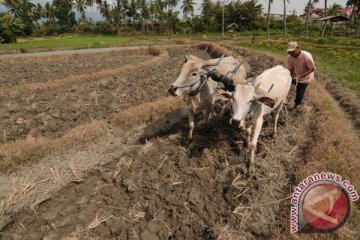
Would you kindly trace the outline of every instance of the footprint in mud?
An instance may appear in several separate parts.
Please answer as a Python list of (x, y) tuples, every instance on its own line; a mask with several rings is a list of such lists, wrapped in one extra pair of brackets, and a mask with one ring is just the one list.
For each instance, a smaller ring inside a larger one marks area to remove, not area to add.
[(192, 158), (193, 157), (201, 157), (202, 154), (205, 148), (205, 147), (193, 142), (191, 143), (190, 144), (188, 148), (188, 156)]

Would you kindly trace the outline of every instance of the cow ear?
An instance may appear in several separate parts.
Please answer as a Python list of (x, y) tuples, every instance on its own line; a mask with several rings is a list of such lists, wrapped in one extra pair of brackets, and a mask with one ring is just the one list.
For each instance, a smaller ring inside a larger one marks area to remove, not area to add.
[(188, 60), (189, 56), (186, 54), (184, 62), (185, 64)]
[(216, 101), (227, 102), (232, 98), (232, 94), (231, 94), (227, 92), (224, 92), (216, 96)]
[(275, 100), (269, 97), (264, 96), (260, 96), (262, 97), (257, 98), (257, 101), (264, 104), (269, 107), (272, 108), (274, 107), (275, 101)]

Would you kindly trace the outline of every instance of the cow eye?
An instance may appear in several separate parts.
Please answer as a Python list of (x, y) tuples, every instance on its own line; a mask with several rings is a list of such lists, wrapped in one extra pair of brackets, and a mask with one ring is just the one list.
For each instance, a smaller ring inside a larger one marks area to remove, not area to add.
[(184, 63), (188, 62), (187, 61), (187, 59), (185, 59)]
[(193, 75), (191, 76), (196, 76), (198, 74), (195, 72), (191, 74)]

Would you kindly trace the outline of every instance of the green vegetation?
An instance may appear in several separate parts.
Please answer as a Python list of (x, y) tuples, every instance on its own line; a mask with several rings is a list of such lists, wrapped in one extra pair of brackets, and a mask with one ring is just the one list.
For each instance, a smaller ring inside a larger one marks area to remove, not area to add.
[[(227, 31), (226, 26), (234, 22), (238, 31), (267, 31), (267, 39), (271, 38), (270, 31), (274, 30), (286, 37), (295, 34), (302, 34), (308, 36), (321, 30), (320, 24), (313, 24), (310, 15), (314, 11), (316, 0), (308, 0), (304, 10), (306, 14), (305, 21), (294, 13), (290, 16), (286, 16), (288, 0), (283, 0), (283, 10), (284, 14), (282, 18), (270, 16), (271, 5), (275, 1), (269, 0), (267, 4), (268, 13), (265, 17), (262, 11), (266, 9), (258, 0), (220, 1), (202, 0), (201, 7), (201, 14), (195, 16), (195, 1), (191, 0), (116, 0), (112, 1), (98, 0), (51, 0), (42, 5), (33, 3), (29, 0), (0, 0), (0, 4), (7, 8), (7, 13), (0, 13), (0, 18), (5, 15), (9, 15), (16, 20), (17, 24), (7, 16), (4, 23), (13, 25), (11, 42), (16, 42), (16, 37), (27, 36), (33, 36), (40, 37), (72, 33), (83, 34), (112, 34), (116, 35), (139, 34), (189, 34)], [(323, 32), (333, 33), (334, 28), (338, 27), (350, 34), (359, 34), (360, 24), (360, 0), (349, 0), (346, 4), (356, 9), (352, 15), (350, 24), (342, 24), (325, 28)], [(86, 10), (93, 5), (102, 16), (101, 21), (95, 21), (86, 16)], [(341, 14), (339, 5), (334, 4), (327, 9), (329, 14), (337, 15)], [(0, 35), (4, 27), (0, 25)], [(19, 30), (20, 23), (24, 25)], [(183, 19), (179, 16), (182, 11)], [(177, 12), (178, 6), (182, 10)], [(75, 12), (80, 13), (77, 18)]]
[[(181, 39), (188, 38), (202, 38), (204, 34), (194, 34), (190, 35), (186, 34), (172, 35), (155, 35), (157, 36), (145, 35), (120, 36), (114, 35), (84, 35), (68, 34), (66, 35), (62, 35), (55, 37), (44, 37), (36, 38), (30, 37), (24, 38), (20, 38), (17, 43), (9, 44), (0, 44), (0, 54), (8, 53), (21, 52), (47, 51), (51, 50), (62, 49), (70, 49), (93, 48), (101, 47), (122, 46), (130, 44), (135, 41), (148, 40), (150, 41), (163, 40), (156, 43), (159, 44), (166, 43), (166, 39), (178, 39), (179, 43), (181, 43)], [(215, 34), (210, 34), (206, 37), (215, 37)]]
[(93, 44), (98, 44), (102, 41), (104, 46), (116, 45), (119, 44), (119, 45), (127, 43), (137, 37), (117, 36), (112, 36), (90, 35), (63, 35), (65, 36), (55, 37), (31, 38), (27, 38), (19, 40), (17, 44), (6, 44), (0, 45), (0, 50), (7, 49), (12, 49), (29, 48), (27, 49), (36, 48), (59, 48), (64, 47), (79, 48), (81, 47), (86, 48)]
[[(324, 75), (328, 76), (330, 80), (338, 83), (348, 88), (360, 96), (360, 39), (334, 38), (322, 38), (317, 38), (310, 39), (302, 38), (295, 38), (290, 40), (297, 41), (302, 49), (312, 53), (318, 71)], [(280, 38), (269, 41), (264, 39), (264, 37), (258, 37), (253, 43), (250, 37), (240, 37), (236, 44), (243, 47), (269, 52), (281, 57), (286, 58), (286, 45), (289, 40)]]

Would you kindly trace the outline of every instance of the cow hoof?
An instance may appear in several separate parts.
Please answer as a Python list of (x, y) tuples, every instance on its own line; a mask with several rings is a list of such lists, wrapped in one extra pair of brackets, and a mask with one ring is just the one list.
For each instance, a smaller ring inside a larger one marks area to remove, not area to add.
[(184, 144), (186, 145), (190, 145), (192, 143), (192, 139), (187, 138), (185, 139), (184, 140)]
[(255, 167), (253, 166), (251, 167), (249, 167), (249, 169), (248, 173), (249, 177), (254, 175), (255, 173)]

